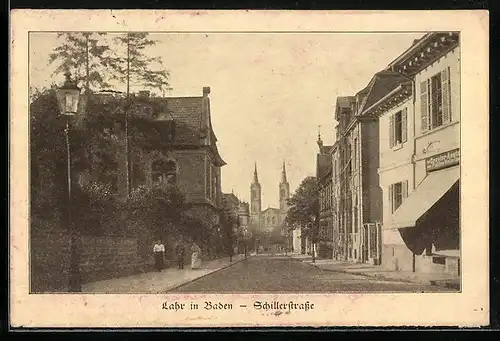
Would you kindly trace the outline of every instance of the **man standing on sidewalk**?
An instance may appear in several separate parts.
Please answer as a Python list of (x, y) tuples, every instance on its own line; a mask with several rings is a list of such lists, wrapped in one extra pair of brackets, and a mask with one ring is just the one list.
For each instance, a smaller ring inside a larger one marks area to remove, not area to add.
[(177, 260), (178, 268), (179, 269), (183, 269), (184, 267), (184, 245), (182, 239), (177, 243), (175, 250)]
[(154, 246), (153, 250), (155, 261), (155, 267), (157, 271), (161, 272), (163, 265), (164, 258), (165, 248), (161, 241), (162, 240), (158, 240), (156, 244)]

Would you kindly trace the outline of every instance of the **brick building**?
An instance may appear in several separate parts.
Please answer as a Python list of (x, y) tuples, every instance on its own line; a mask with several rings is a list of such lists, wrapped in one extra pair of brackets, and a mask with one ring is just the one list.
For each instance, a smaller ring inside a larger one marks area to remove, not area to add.
[(369, 114), (366, 109), (378, 101), (391, 89), (405, 80), (405, 76), (389, 70), (384, 70), (375, 74), (367, 86), (354, 96), (337, 98), (335, 118), (338, 123), (336, 130), (336, 142), (338, 150), (337, 154), (331, 161), (340, 160), (339, 165), (334, 165), (335, 171), (331, 173), (335, 177), (336, 189), (340, 188), (339, 204), (335, 209), (340, 227), (336, 230), (344, 232), (339, 235), (344, 237), (344, 257), (353, 262), (367, 262), (379, 265), (381, 256), (381, 245), (380, 223), (382, 219), (382, 192), (379, 185), (379, 135), (378, 120)]
[[(130, 190), (142, 185), (149, 187), (156, 181), (168, 181), (176, 184), (186, 197), (189, 207), (189, 213), (212, 226), (218, 225), (219, 221), (218, 211), (222, 206), (221, 177), (221, 169), (225, 164), (219, 153), (217, 146), (217, 139), (211, 123), (210, 95), (210, 87), (203, 87), (203, 96), (189, 97), (168, 97), (154, 100), (164, 101), (166, 108), (165, 112), (156, 115), (155, 124), (162, 127), (159, 131), (161, 132), (160, 139), (168, 142), (168, 147), (143, 149), (139, 146), (131, 146), (129, 162)], [(127, 195), (127, 162), (125, 140), (122, 133), (120, 140), (122, 144), (118, 149), (121, 154), (120, 170), (117, 181), (118, 185), (118, 192), (122, 197)], [(141, 94), (147, 97), (149, 94)]]
[(317, 143), (319, 148), (317, 156), (316, 173), (316, 177), (318, 185), (319, 205), (319, 225), (317, 239), (318, 251), (318, 256), (322, 258), (333, 258), (333, 213), (332, 209), (333, 201), (332, 158), (332, 146), (324, 146), (320, 135), (319, 134)]

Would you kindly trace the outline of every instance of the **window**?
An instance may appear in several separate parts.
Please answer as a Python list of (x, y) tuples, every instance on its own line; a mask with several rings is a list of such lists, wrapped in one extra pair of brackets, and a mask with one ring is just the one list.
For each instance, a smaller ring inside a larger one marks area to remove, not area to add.
[(272, 220), (272, 221), (273, 226), (276, 222), (275, 223), (275, 218), (273, 215)]
[(408, 188), (408, 181), (405, 181), (401, 182), (395, 183), (389, 186), (389, 201), (391, 209), (391, 213), (395, 212), (399, 207), (407, 196)]
[(177, 179), (176, 180), (177, 172), (177, 166), (175, 162), (170, 160), (169, 161), (161, 160), (155, 160), (152, 165), (152, 182), (161, 182), (165, 181), (170, 184), (175, 184)]
[(441, 256), (437, 257), (432, 257), (432, 262), (435, 264), (445, 265), (446, 261), (445, 257)]
[(176, 183), (177, 179), (177, 167), (174, 161), (167, 161), (165, 169), (165, 174), (167, 183), (171, 185), (173, 185)]
[(357, 150), (358, 152), (357, 138), (354, 138), (354, 151), (352, 159), (353, 161), (353, 166), (354, 170), (356, 170), (357, 164)]
[(390, 116), (390, 139), (389, 137), (390, 144), (390, 148), (397, 146), (407, 141), (407, 108), (405, 108)]
[(354, 214), (354, 233), (358, 233), (358, 211), (357, 204), (355, 204), (354, 209), (353, 216)]
[(451, 121), (451, 102), (450, 79), (450, 68), (448, 67), (441, 72), (420, 83), (421, 115), (421, 131), (424, 132), (438, 127)]

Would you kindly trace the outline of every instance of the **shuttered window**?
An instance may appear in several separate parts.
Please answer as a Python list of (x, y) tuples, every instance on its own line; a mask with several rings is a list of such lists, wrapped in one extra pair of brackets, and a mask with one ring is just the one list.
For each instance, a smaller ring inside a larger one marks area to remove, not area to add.
[(395, 140), (394, 133), (394, 115), (391, 115), (390, 117), (390, 121), (389, 126), (390, 124), (389, 131), (390, 129), (389, 136), (390, 148), (394, 147), (395, 143), (394, 138)]
[(401, 123), (401, 133), (402, 141), (403, 143), (407, 141), (407, 108), (404, 108), (402, 112)]
[(395, 212), (401, 205), (403, 202), (406, 197), (407, 199), (408, 193), (408, 181), (406, 180), (404, 181), (392, 184), (389, 187), (389, 206), (391, 210), (391, 213)]
[(428, 130), (429, 126), (429, 112), (428, 108), (429, 104), (428, 95), (428, 82), (426, 79), (426, 81), (420, 83), (420, 97), (421, 101), (420, 105), (421, 111), (421, 131), (424, 132)]
[(389, 138), (390, 148), (392, 148), (407, 141), (407, 107), (402, 110), (390, 116), (389, 129)]
[(451, 90), (450, 67), (446, 67), (446, 68), (420, 84), (421, 113), (421, 132), (441, 126), (452, 121), (451, 102)]
[(449, 67), (441, 72), (441, 78), (442, 84), (441, 88), (442, 92), (442, 118), (444, 124), (451, 121), (451, 108), (450, 77), (450, 69)]

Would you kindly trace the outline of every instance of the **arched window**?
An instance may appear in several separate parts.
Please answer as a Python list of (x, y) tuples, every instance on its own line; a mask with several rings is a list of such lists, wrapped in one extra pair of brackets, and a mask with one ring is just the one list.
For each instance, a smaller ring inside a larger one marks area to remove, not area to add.
[(269, 216), (267, 218), (267, 224), (269, 225), (271, 222), (271, 220)]
[(275, 223), (275, 218), (273, 215), (272, 220), (272, 221), (273, 226), (276, 222)]

